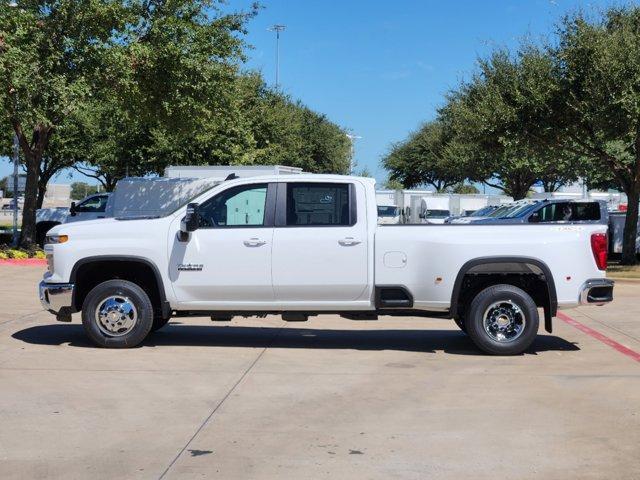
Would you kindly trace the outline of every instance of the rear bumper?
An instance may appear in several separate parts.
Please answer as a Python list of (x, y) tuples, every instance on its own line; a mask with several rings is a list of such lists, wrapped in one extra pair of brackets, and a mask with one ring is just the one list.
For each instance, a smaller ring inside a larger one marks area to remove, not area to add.
[(61, 312), (66, 312), (71, 313), (73, 298), (74, 284), (58, 284), (48, 283), (41, 281), (39, 285), (39, 296), (42, 306), (47, 310), (53, 313), (57, 314)]
[(580, 305), (601, 305), (613, 301), (613, 293), (614, 281), (607, 279), (589, 279), (582, 285), (579, 299)]

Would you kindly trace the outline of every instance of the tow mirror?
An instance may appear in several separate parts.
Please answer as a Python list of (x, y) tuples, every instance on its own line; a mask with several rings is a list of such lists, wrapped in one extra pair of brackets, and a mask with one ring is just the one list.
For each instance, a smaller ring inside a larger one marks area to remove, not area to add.
[(69, 211), (70, 216), (75, 216), (77, 215), (76, 204), (75, 202), (71, 202), (71, 203)]
[(189, 203), (187, 206), (186, 214), (181, 223), (181, 231), (186, 233), (195, 231), (199, 228), (200, 224), (199, 203)]

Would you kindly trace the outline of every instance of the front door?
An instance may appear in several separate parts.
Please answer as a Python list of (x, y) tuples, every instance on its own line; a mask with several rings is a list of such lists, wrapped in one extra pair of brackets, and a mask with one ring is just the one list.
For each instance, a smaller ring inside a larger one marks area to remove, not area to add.
[(335, 306), (344, 306), (357, 301), (368, 300), (368, 240), (364, 190), (361, 184), (348, 183), (290, 182), (279, 184), (276, 220), (273, 241), (273, 281), (276, 301), (285, 308), (296, 309), (296, 304), (307, 304), (299, 307), (314, 305), (321, 309), (323, 303)]
[(176, 237), (170, 248), (170, 274), (176, 297), (181, 305), (193, 309), (239, 309), (244, 310), (271, 306), (274, 299), (271, 277), (271, 254), (273, 231), (273, 207), (275, 200), (275, 185), (269, 186), (266, 182), (232, 187), (219, 193), (199, 206), (200, 227), (189, 235), (189, 240), (181, 241)]

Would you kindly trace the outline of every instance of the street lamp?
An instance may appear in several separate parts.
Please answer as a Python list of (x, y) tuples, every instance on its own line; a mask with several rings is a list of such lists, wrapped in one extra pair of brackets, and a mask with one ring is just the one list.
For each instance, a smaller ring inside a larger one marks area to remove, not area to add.
[(362, 137), (357, 135), (347, 133), (346, 136), (350, 141), (351, 145), (351, 151), (350, 166), (349, 173), (352, 174), (356, 164), (354, 160), (355, 150), (355, 141), (359, 139), (362, 139)]
[(268, 29), (269, 31), (276, 32), (276, 79), (275, 84), (277, 90), (279, 86), (279, 43), (280, 33), (286, 29), (286, 25), (280, 24), (276, 24), (269, 28)]

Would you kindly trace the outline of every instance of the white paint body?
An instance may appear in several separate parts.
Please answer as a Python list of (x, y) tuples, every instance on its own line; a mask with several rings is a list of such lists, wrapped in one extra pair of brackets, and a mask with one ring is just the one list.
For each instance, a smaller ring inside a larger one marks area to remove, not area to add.
[[(218, 185), (193, 201), (201, 203), (230, 187), (252, 183), (279, 182), (329, 182), (354, 184), (357, 203), (357, 222), (352, 226), (318, 227), (257, 227), (195, 230), (186, 243), (178, 240), (181, 219), (185, 216), (186, 206), (168, 216), (156, 219), (118, 220), (113, 218), (60, 225), (49, 233), (55, 235), (68, 235), (69, 242), (44, 247), (48, 254), (53, 254), (53, 271), (45, 276), (46, 283), (69, 283), (73, 267), (79, 260), (101, 256), (141, 257), (155, 265), (162, 278), (166, 298), (173, 310), (298, 311), (329, 311), (373, 310), (375, 306), (375, 286), (402, 285), (410, 291), (416, 309), (444, 311), (449, 310), (455, 279), (466, 262), (483, 257), (525, 257), (535, 259), (547, 265), (554, 279), (559, 307), (564, 308), (578, 306), (581, 287), (586, 280), (606, 277), (597, 267), (590, 246), (590, 238), (593, 233), (606, 233), (606, 226), (598, 225), (378, 225), (374, 180), (356, 177), (302, 174), (232, 180)], [(178, 271), (178, 264), (202, 264), (202, 271)]]

